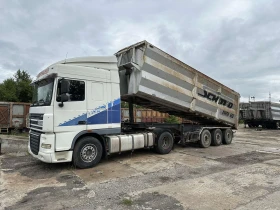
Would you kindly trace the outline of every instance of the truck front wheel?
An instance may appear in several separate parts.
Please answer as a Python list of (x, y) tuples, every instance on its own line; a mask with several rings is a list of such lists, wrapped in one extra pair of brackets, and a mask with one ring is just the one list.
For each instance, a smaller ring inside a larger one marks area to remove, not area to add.
[(212, 141), (211, 134), (209, 130), (205, 129), (206, 130), (203, 130), (200, 136), (199, 144), (201, 148), (206, 148), (210, 146)]
[(81, 168), (88, 168), (96, 166), (100, 161), (102, 156), (102, 146), (99, 140), (93, 137), (87, 136), (79, 140), (76, 144), (73, 153), (73, 163), (76, 167)]

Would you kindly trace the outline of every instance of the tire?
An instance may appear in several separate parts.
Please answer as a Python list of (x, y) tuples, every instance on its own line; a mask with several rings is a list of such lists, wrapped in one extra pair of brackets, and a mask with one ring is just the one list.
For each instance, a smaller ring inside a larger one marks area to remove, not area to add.
[(233, 133), (231, 129), (227, 129), (223, 131), (223, 144), (227, 144), (225, 145), (231, 144), (233, 136)]
[(206, 148), (210, 146), (212, 141), (212, 139), (211, 134), (209, 130), (205, 129), (206, 130), (203, 130), (200, 136), (199, 144), (201, 148)]
[(76, 167), (81, 168), (90, 168), (96, 166), (100, 161), (102, 157), (102, 145), (99, 140), (93, 137), (87, 136), (88, 137), (84, 137), (77, 142), (74, 149), (73, 154), (73, 163)]
[(213, 130), (211, 134), (212, 134), (212, 140), (211, 145), (214, 146), (220, 146), (222, 144), (223, 136), (222, 131), (220, 129), (217, 129)]
[(173, 137), (170, 132), (164, 131), (166, 132), (161, 133), (158, 138), (157, 141), (157, 143), (155, 147), (155, 151), (160, 154), (167, 154), (171, 151), (173, 147), (174, 141)]
[(278, 128), (277, 123), (273, 123), (273, 129), (277, 129)]

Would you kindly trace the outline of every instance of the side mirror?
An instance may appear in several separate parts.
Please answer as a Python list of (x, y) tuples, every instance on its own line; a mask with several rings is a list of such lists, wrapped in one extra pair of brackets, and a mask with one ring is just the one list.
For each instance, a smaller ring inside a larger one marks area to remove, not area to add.
[(64, 93), (65, 94), (61, 94), (60, 99), (61, 103), (59, 103), (59, 107), (63, 107), (64, 105), (63, 101), (64, 102), (69, 100), (69, 96)]
[(63, 80), (65, 79), (61, 80), (61, 94), (64, 94), (69, 93), (70, 86), (70, 82), (67, 80)]

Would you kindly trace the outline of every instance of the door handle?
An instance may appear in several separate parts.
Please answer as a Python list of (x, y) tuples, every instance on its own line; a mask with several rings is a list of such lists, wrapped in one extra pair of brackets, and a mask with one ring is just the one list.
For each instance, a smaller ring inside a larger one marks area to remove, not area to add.
[(86, 121), (78, 121), (78, 125), (85, 125), (86, 123)]

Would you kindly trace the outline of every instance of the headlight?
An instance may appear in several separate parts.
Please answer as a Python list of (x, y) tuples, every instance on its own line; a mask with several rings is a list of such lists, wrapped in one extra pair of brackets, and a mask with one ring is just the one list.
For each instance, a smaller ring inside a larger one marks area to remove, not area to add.
[(41, 146), (42, 148), (47, 149), (51, 149), (51, 144), (46, 144), (42, 143)]

